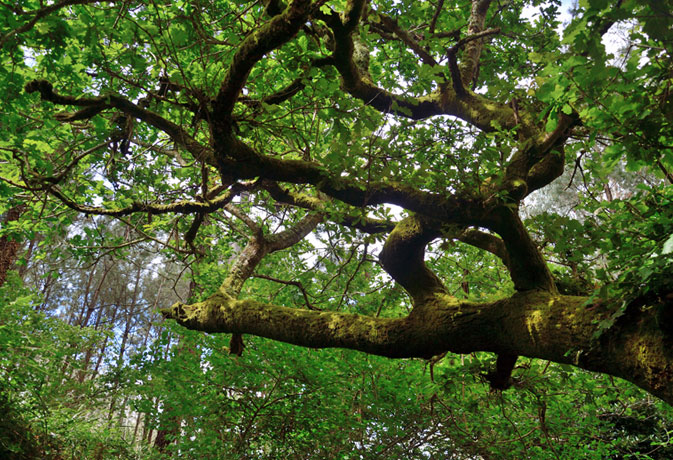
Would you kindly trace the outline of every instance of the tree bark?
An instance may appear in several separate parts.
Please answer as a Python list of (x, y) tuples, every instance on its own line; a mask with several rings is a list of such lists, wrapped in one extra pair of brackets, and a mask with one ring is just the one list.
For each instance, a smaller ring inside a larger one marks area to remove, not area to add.
[(187, 328), (209, 332), (247, 333), (306, 347), (317, 348), (342, 347), (393, 358), (430, 357), (444, 352), (465, 353), (483, 351), (512, 355), (519, 355), (575, 365), (588, 370), (610, 374), (632, 382), (669, 403), (673, 402), (673, 351), (670, 338), (659, 328), (653, 308), (627, 316), (595, 340), (597, 313), (585, 305), (587, 298), (554, 294), (547, 291), (526, 291), (505, 299), (489, 303), (473, 303), (456, 299), (440, 292), (429, 295), (405, 318), (388, 319), (332, 312), (319, 312), (261, 303), (253, 300), (237, 300), (220, 291), (203, 302), (187, 305), (179, 303), (162, 311), (164, 317), (174, 319)]
[[(3, 235), (0, 239), (0, 287), (4, 284), (6, 280), (7, 273), (12, 267), (16, 260), (18, 251), (20, 247), (20, 242), (10, 237)], [(8, 210), (3, 220), (3, 224), (17, 221), (26, 209), (25, 205), (19, 205), (13, 207)]]

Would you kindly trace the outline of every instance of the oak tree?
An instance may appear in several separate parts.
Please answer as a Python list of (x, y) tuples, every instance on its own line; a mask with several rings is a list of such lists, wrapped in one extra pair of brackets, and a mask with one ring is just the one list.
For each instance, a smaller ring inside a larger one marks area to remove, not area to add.
[[(232, 333), (231, 352), (242, 353), (247, 333), (312, 348), (341, 347), (398, 359), (488, 350), (499, 357), (488, 377), (494, 389), (507, 389), (518, 356), (544, 359), (622, 377), (671, 403), (673, 399), (673, 236), (673, 130), (672, 125), (673, 19), (670, 1), (581, 0), (568, 18), (560, 1), (517, 0), (395, 1), (334, 0), (161, 2), (65, 0), (48, 5), (31, 1), (3, 3), (0, 82), (5, 98), (0, 119), (3, 210), (28, 205), (21, 218), (67, 226), (71, 209), (87, 216), (110, 216), (130, 226), (139, 241), (151, 241), (207, 270), (228, 269), (201, 301), (164, 306), (162, 314), (188, 328), (211, 333)], [(553, 201), (554, 183), (565, 171), (572, 172), (571, 182), (584, 182), (587, 199), (571, 218), (550, 214), (524, 221), (521, 209), (534, 192)], [(476, 266), (461, 266), (464, 279), (446, 266), (466, 250), (492, 254), (508, 277), (490, 280), (489, 296), (480, 296), (465, 278)], [(245, 287), (264, 280), (296, 289), (296, 302), (277, 304)], [(617, 168), (644, 180), (615, 199), (606, 179)], [(357, 250), (339, 257), (321, 258), (319, 248), (332, 243), (357, 242)], [(391, 288), (401, 286), (407, 296), (385, 295), (373, 306), (358, 293)], [(319, 296), (334, 279), (342, 280), (343, 295)], [(69, 236), (86, 247), (97, 235), (77, 234)], [(597, 197), (590, 185), (600, 183), (605, 194)]]

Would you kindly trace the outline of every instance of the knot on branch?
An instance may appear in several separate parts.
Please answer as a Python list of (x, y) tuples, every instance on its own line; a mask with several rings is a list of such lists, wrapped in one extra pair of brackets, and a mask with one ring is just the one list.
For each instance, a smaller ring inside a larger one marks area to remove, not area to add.
[(53, 85), (49, 81), (43, 80), (34, 80), (29, 82), (25, 86), (25, 92), (30, 93), (39, 92), (43, 99), (47, 99), (53, 96)]
[(484, 377), (490, 384), (491, 389), (501, 391), (505, 390), (511, 387), (512, 383), (511, 375), (518, 357), (517, 355), (505, 354), (499, 354), (496, 363), (496, 369), (485, 374)]
[(229, 350), (229, 354), (235, 355), (240, 357), (243, 353), (245, 347), (245, 343), (244, 343), (242, 334), (234, 333), (231, 337), (230, 341)]
[(186, 320), (188, 316), (185, 308), (185, 304), (181, 303), (182, 302), (178, 302), (167, 308), (161, 309), (160, 312), (164, 319), (173, 319), (178, 321), (182, 321)]

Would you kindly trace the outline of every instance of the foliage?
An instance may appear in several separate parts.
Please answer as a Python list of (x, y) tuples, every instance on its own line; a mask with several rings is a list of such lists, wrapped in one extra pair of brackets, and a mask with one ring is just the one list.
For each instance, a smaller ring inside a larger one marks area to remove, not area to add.
[[(68, 455), (90, 458), (132, 458), (130, 446), (115, 436), (114, 424), (104, 418), (107, 400), (98, 383), (77, 381), (77, 373), (81, 371), (81, 349), (94, 346), (104, 338), (100, 332), (71, 326), (57, 318), (49, 317), (34, 308), (39, 305), (39, 298), (23, 287), (17, 277), (13, 276), (0, 290), (1, 301), (0, 318), (0, 361), (3, 426), (0, 449), (5, 459), (30, 459), (34, 458), (55, 459)], [(102, 426), (109, 426), (112, 430), (99, 431)]]
[[(673, 271), (673, 6), (669, 0), (579, 0), (571, 9), (561, 0), (467, 0), (420, 2), (405, 0), (102, 2), (87, 0), (50, 3), (22, 0), (0, 4), (0, 215), (21, 205), (20, 219), (1, 219), (0, 263), (16, 262), (0, 293), (0, 455), (16, 458), (635, 458), (670, 458), (673, 423), (672, 403)], [(4, 250), (9, 240), (23, 244), (15, 262)], [(502, 361), (521, 354), (514, 369), (502, 369)]]

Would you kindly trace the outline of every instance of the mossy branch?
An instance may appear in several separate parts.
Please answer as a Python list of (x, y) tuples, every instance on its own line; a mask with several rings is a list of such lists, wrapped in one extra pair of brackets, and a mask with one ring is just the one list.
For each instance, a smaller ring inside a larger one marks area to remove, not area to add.
[[(378, 318), (343, 313), (292, 308), (249, 300), (238, 300), (220, 291), (204, 301), (190, 305), (178, 304), (161, 311), (165, 318), (175, 320), (187, 328), (214, 333), (252, 334), (310, 348), (340, 347), (393, 358), (430, 357), (446, 352), (463, 353), (487, 351), (509, 357), (524, 356), (573, 365), (592, 371), (607, 373), (626, 379), (668, 402), (673, 404), (673, 359), (667, 335), (658, 327), (654, 309), (643, 310), (629, 323), (619, 323), (602, 335), (599, 343), (593, 339), (596, 315), (585, 307), (586, 297), (561, 296), (541, 291), (530, 291), (491, 303), (469, 303), (438, 293), (425, 299), (425, 305), (404, 318)], [(503, 363), (500, 375), (506, 376), (510, 361), (507, 366)]]

